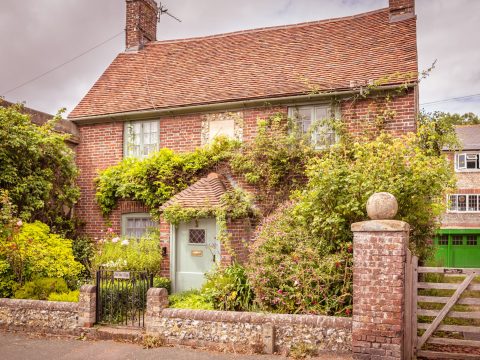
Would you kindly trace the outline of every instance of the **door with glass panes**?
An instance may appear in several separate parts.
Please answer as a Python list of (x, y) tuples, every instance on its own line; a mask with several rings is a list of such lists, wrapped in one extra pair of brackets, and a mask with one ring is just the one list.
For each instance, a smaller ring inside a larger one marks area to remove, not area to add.
[(181, 223), (176, 227), (175, 240), (175, 282), (174, 286), (175, 292), (179, 292), (188, 290), (201, 288), (205, 280), (205, 273), (211, 270), (219, 260), (219, 245), (217, 241), (216, 226), (216, 218), (205, 218), (196, 220), (186, 223)]

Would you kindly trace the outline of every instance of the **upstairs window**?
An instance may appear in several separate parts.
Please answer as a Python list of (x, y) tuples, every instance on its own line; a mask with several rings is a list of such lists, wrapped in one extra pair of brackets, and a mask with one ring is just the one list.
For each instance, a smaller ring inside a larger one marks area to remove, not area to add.
[(480, 156), (479, 158), (480, 153), (457, 153), (455, 156), (455, 169), (458, 171), (479, 170), (480, 168)]
[(311, 135), (312, 142), (316, 149), (322, 149), (336, 143), (338, 139), (337, 135), (334, 130), (327, 125), (326, 122), (335, 116), (333, 109), (330, 105), (317, 105), (313, 106), (307, 106), (289, 107), (289, 117), (295, 121), (302, 133)]
[(159, 123), (158, 119), (153, 121), (134, 121), (125, 123), (124, 134), (125, 134), (124, 141), (124, 156), (129, 157), (144, 158), (159, 148)]
[(147, 213), (132, 213), (128, 214), (122, 214), (122, 235), (131, 238), (140, 238), (142, 237), (157, 227), (154, 221), (152, 221), (151, 216)]
[(448, 196), (449, 204), (448, 208), (449, 212), (480, 212), (480, 195), (476, 194), (453, 194)]

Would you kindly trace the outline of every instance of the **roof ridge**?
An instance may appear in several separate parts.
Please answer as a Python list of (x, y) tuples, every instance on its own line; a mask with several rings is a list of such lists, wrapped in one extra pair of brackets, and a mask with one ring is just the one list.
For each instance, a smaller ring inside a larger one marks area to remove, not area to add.
[[(301, 27), (334, 22), (351, 20), (383, 12), (388, 11), (388, 8), (383, 8), (348, 16), (304, 22), (285, 25), (280, 25), (249, 29), (209, 35), (186, 38), (165, 40), (159, 40), (145, 44), (145, 48), (153, 46), (174, 43), (179, 43), (226, 37), (252, 33), (293, 28), (297, 28)], [(137, 52), (126, 52), (129, 54), (134, 54)]]

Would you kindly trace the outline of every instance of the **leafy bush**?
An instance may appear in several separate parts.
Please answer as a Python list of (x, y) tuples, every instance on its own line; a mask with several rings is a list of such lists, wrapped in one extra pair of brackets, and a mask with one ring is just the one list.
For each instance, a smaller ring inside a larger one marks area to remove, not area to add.
[(311, 143), (311, 139), (307, 136), (302, 136), (292, 122), (288, 121), (281, 115), (275, 115), (268, 119), (259, 121), (257, 136), (250, 142), (245, 143), (240, 150), (233, 155), (231, 162), (232, 168), (235, 173), (242, 175), (248, 183), (255, 185), (258, 190), (259, 201), (263, 202), (264, 211), (267, 215), (280, 203), (288, 199), (291, 191), (304, 185), (305, 179), (304, 172), (309, 159), (316, 155)]
[[(126, 158), (118, 164), (103, 171), (96, 180), (97, 191), (96, 195), (97, 201), (105, 215), (110, 213), (119, 199), (127, 198), (141, 201), (151, 209), (157, 209), (170, 198), (196, 181), (210, 169), (220, 162), (230, 157), (232, 150), (239, 146), (237, 142), (219, 136), (212, 144), (192, 152), (176, 153), (169, 149), (164, 148), (156, 152), (146, 159)], [(152, 210), (153, 214), (159, 210)]]
[(206, 300), (204, 296), (200, 294), (199, 290), (193, 290), (171, 295), (169, 297), (169, 303), (171, 308), (187, 309), (206, 310), (214, 310), (214, 307), (212, 303)]
[(35, 277), (63, 278), (68, 281), (74, 280), (83, 270), (83, 266), (74, 260), (71, 241), (64, 239), (58, 235), (50, 233), (50, 228), (45, 224), (37, 221), (32, 224), (27, 224), (17, 223), (11, 230), (9, 236), (0, 238), (0, 259), (4, 264), (7, 263), (15, 281), (21, 285)]
[(92, 270), (92, 266), (91, 262), (93, 257), (95, 254), (95, 242), (87, 236), (80, 236), (73, 240), (72, 241), (72, 249), (75, 260), (83, 265), (84, 269), (80, 275), (81, 278), (85, 280), (90, 278), (90, 275)]
[(11, 297), (18, 288), (18, 284), (15, 280), (14, 275), (8, 262), (0, 259), (0, 298), (7, 298)]
[(15, 292), (15, 298), (20, 299), (28, 299), (43, 300), (47, 300), (52, 293), (65, 293), (69, 292), (66, 281), (60, 278), (39, 278), (28, 282)]
[(255, 303), (261, 310), (273, 312), (337, 315), (349, 315), (351, 311), (352, 289), (351, 247), (347, 245), (330, 254), (327, 247), (317, 238), (311, 235), (305, 227), (299, 226), (293, 214), (293, 204), (283, 206), (263, 223), (260, 231), (254, 244), (247, 268), (248, 279), (255, 294)]
[(63, 293), (58, 293), (54, 292), (49, 295), (47, 300), (49, 301), (68, 302), (78, 302), (79, 300), (79, 290), (74, 290), (69, 292)]
[(170, 295), (171, 292), (171, 281), (170, 279), (165, 277), (155, 276), (153, 280), (153, 287), (156, 288), (165, 288)]
[(249, 284), (245, 270), (240, 264), (234, 264), (224, 268), (217, 268), (212, 272), (206, 275), (207, 280), (202, 288), (201, 292), (207, 301), (213, 304), (214, 308), (218, 310), (241, 311), (246, 311), (251, 310), (253, 303), (254, 295), (252, 289)]
[(443, 201), (446, 190), (455, 183), (449, 163), (441, 154), (424, 147), (424, 142), (412, 134), (399, 139), (383, 134), (375, 140), (363, 142), (359, 141), (345, 141), (334, 146), (321, 157), (312, 158), (307, 169), (308, 182), (304, 190), (296, 192), (291, 203), (279, 209), (273, 216), (266, 220), (258, 234), (247, 269), (248, 276), (260, 308), (270, 311), (349, 315), (351, 311), (352, 290), (351, 255), (352, 234), (350, 227), (352, 223), (367, 220), (365, 205), (368, 198), (375, 192), (386, 191), (396, 196), (399, 206), (397, 218), (407, 222), (411, 225), (410, 249), (422, 259), (428, 258), (432, 250), (427, 240), (433, 236), (438, 225), (438, 217), (444, 209)]
[(69, 135), (62, 135), (54, 131), (55, 123), (59, 121), (61, 117), (60, 112), (55, 119), (41, 126), (32, 123), (29, 115), (24, 113), (21, 105), (7, 107), (0, 106), (0, 189), (8, 190), (10, 198), (15, 207), (14, 215), (19, 217), (24, 221), (32, 222), (38, 220), (48, 224), (56, 232), (71, 230), (70, 213), (65, 214), (65, 208), (71, 209), (79, 197), (79, 189), (75, 182), (78, 172), (75, 164), (73, 151), (66, 145), (65, 140)]
[(92, 267), (95, 271), (101, 267), (108, 270), (127, 271), (147, 271), (154, 274), (159, 272), (162, 258), (159, 238), (157, 234), (151, 233), (140, 239), (132, 239), (116, 237), (104, 240), (100, 243), (97, 251), (92, 261)]

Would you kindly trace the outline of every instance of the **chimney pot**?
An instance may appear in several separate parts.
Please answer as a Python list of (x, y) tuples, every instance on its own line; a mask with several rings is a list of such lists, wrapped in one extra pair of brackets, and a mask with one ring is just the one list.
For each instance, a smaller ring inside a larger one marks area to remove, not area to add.
[(415, 16), (415, 0), (389, 0), (389, 10), (390, 22), (395, 22), (404, 20), (409, 19)]
[(140, 50), (143, 46), (145, 44), (152, 41), (156, 41), (158, 7), (156, 1), (152, 0), (126, 0), (126, 51), (133, 51)]

